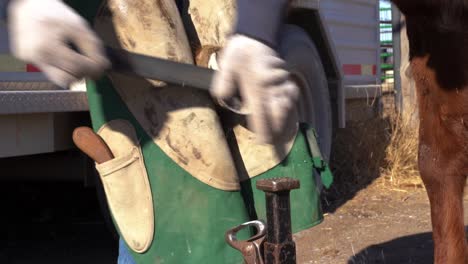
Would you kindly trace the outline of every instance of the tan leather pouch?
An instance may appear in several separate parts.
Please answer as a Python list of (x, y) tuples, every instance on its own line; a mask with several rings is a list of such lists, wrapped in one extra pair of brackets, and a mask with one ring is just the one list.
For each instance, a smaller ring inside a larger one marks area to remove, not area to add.
[(152, 195), (149, 181), (145, 166), (141, 149), (138, 142), (135, 130), (131, 124), (125, 120), (113, 120), (101, 127), (98, 133), (108, 145), (112, 152), (115, 158), (102, 164), (96, 164), (96, 168), (101, 178), (104, 188), (109, 206), (116, 224), (123, 238), (131, 249), (136, 252), (141, 253), (147, 250), (150, 246), (153, 239), (154, 231), (154, 217)]

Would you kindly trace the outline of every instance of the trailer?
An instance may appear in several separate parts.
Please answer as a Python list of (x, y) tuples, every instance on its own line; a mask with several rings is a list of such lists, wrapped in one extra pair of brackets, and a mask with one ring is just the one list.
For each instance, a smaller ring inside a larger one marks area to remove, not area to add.
[[(379, 97), (381, 91), (379, 31), (379, 2), (372, 0), (295, 0), (288, 22), (299, 26), (307, 32), (317, 48), (327, 79), (331, 105), (332, 119), (325, 122), (332, 122), (334, 128), (344, 127), (347, 119), (346, 103), (356, 99)], [(84, 82), (74, 85), (68, 90), (63, 90), (48, 82), (45, 76), (34, 66), (14, 59), (8, 52), (8, 40), (5, 24), (0, 24), (0, 90), (0, 130), (3, 134), (0, 138), (0, 158), (18, 157), (66, 151), (75, 149), (70, 136), (73, 128), (79, 125), (88, 123), (86, 89)], [(332, 131), (325, 132), (331, 135)]]

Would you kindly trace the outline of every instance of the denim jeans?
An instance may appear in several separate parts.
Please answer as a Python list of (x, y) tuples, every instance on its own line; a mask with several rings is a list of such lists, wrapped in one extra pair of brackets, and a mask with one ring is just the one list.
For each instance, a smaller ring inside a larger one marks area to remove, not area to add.
[(135, 262), (133, 258), (123, 239), (120, 239), (119, 242), (119, 249), (118, 264), (135, 264)]

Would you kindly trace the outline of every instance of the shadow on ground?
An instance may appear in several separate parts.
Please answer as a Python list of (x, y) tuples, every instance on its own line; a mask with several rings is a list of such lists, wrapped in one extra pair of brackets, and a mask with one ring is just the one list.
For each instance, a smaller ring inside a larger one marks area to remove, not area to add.
[(113, 237), (108, 225), (102, 215), (94, 187), (85, 187), (82, 182), (13, 182), (1, 181), (0, 186), (0, 206), (2, 210), (2, 216), (0, 220), (0, 263), (17, 264), (84, 264), (116, 264), (118, 243)]
[(355, 196), (360, 190), (364, 189), (380, 176), (381, 168), (385, 162), (385, 152), (390, 142), (390, 120), (387, 118), (371, 118), (366, 120), (347, 122), (346, 128), (337, 130), (334, 137), (330, 163), (334, 176), (334, 182), (331, 188), (325, 192), (322, 200), (325, 212), (334, 212), (344, 204)]
[(367, 263), (378, 264), (382, 263), (389, 264), (422, 264), (433, 263), (433, 250), (432, 233), (422, 233), (414, 235), (402, 237), (383, 243), (375, 245), (372, 245), (358, 253), (348, 260), (348, 264), (369, 264)]

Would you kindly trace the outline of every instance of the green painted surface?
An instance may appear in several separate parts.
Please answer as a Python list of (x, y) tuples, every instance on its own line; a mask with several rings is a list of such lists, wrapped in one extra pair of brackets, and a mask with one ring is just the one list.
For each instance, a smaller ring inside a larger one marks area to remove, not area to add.
[(99, 7), (102, 1), (100, 0), (89, 1), (77, 0), (65, 0), (66, 3), (74, 9), (78, 11), (82, 17), (84, 17), (88, 22), (92, 23), (93, 20), (97, 13)]
[(381, 69), (384, 70), (390, 70), (394, 68), (394, 65), (392, 64), (387, 64), (383, 63), (382, 65), (381, 63)]
[(274, 168), (261, 175), (254, 178), (248, 184), (244, 184), (244, 188), (250, 185), (253, 191), (256, 211), (259, 218), (266, 220), (266, 210), (264, 193), (256, 189), (256, 182), (261, 179), (280, 177), (288, 177), (300, 179), (300, 189), (291, 191), (291, 211), (292, 229), (294, 233), (298, 232), (311, 227), (321, 222), (323, 216), (320, 205), (319, 193), (317, 187), (315, 178), (313, 174), (314, 169), (312, 160), (306, 142), (305, 137), (302, 133), (298, 133), (293, 147), (286, 160)]
[(394, 56), (394, 54), (390, 52), (386, 53), (381, 53), (380, 56), (382, 58), (390, 57)]

